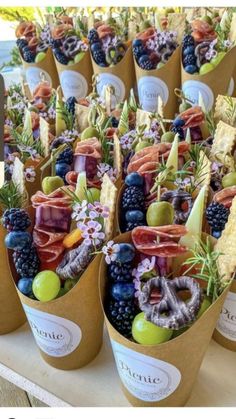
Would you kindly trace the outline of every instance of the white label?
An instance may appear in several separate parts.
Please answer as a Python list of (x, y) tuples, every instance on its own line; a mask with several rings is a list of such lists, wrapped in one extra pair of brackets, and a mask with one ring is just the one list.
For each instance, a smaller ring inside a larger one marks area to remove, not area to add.
[(105, 94), (106, 88), (108, 85), (112, 85), (114, 87), (115, 93), (111, 98), (111, 104), (114, 109), (116, 105), (124, 100), (125, 96), (125, 86), (122, 80), (118, 77), (112, 74), (106, 73), (100, 73), (99, 76), (97, 86), (97, 91), (100, 97), (104, 98), (105, 100)]
[(154, 112), (157, 110), (158, 102), (158, 97), (160, 96), (162, 100), (164, 105), (167, 103), (169, 96), (169, 92), (168, 87), (164, 81), (157, 77), (151, 76), (143, 76), (138, 81), (138, 90), (139, 100), (143, 110), (150, 112)]
[(79, 345), (82, 337), (82, 333), (80, 327), (70, 320), (47, 313), (34, 309), (24, 304), (24, 309), (37, 344), (43, 352), (53, 357), (62, 357), (68, 355), (74, 351)]
[(228, 292), (227, 296), (225, 301), (217, 324), (216, 329), (219, 333), (228, 339), (234, 341), (236, 341), (236, 293)]
[(33, 92), (38, 85), (42, 80), (43, 79), (47, 81), (52, 85), (52, 81), (50, 75), (44, 70), (40, 68), (34, 67), (30, 67), (26, 69), (26, 80), (32, 94)]
[(235, 87), (234, 79), (231, 77), (229, 85), (227, 94), (228, 96), (232, 96), (234, 91), (234, 85)]
[(195, 105), (198, 105), (199, 101), (199, 93), (200, 91), (203, 101), (203, 102), (207, 111), (211, 110), (212, 107), (214, 103), (214, 95), (212, 91), (209, 86), (202, 82), (194, 80), (188, 80), (183, 83), (182, 88), (183, 92), (186, 97), (187, 98), (193, 101)]
[(142, 354), (132, 350), (122, 345), (111, 339), (111, 342), (118, 371), (121, 380), (123, 384), (132, 395), (141, 400), (149, 402), (154, 402), (162, 400), (171, 395), (177, 388), (181, 380), (181, 373), (176, 367), (171, 364)]
[(75, 71), (69, 70), (65, 70), (60, 73), (60, 81), (63, 92), (65, 99), (67, 99), (72, 96), (76, 97), (76, 99), (78, 99), (86, 97), (88, 92), (88, 84), (86, 78), (81, 74)]

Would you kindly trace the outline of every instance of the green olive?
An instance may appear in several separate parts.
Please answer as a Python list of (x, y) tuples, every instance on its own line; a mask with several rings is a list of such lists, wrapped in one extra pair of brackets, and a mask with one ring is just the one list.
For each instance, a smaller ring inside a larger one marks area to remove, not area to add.
[(191, 104), (190, 104), (187, 102), (183, 101), (179, 106), (179, 113), (181, 113), (185, 111), (190, 108), (191, 108)]
[(153, 202), (149, 207), (147, 211), (146, 218), (148, 226), (158, 226), (169, 225), (173, 224), (174, 216), (174, 209), (172, 205), (168, 202), (162, 201), (164, 202)]
[(82, 141), (93, 137), (99, 138), (99, 133), (97, 129), (93, 127), (89, 127), (85, 129), (81, 134), (81, 139)]
[(161, 137), (161, 142), (173, 143), (171, 142), (173, 142), (175, 137), (175, 133), (171, 131), (168, 131), (164, 133)]
[(210, 25), (212, 25), (213, 22), (212, 21), (211, 17), (207, 15), (206, 15), (202, 17), (202, 20), (206, 22)]
[(232, 186), (236, 185), (236, 172), (232, 172), (227, 174), (222, 178), (222, 184), (223, 188), (231, 187)]
[(143, 149), (144, 148), (149, 147), (151, 145), (150, 142), (146, 141), (142, 141), (138, 143), (135, 148), (135, 152), (137, 152)]

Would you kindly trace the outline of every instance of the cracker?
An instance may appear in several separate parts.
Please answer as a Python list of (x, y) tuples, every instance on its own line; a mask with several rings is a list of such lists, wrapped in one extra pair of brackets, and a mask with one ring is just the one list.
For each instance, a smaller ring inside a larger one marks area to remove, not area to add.
[(18, 157), (16, 157), (13, 164), (12, 179), (13, 182), (15, 186), (17, 186), (20, 193), (24, 196), (26, 195), (25, 181), (24, 170), (24, 165), (20, 160)]
[(136, 128), (137, 128), (142, 125), (146, 125), (146, 129), (149, 130), (151, 126), (151, 113), (143, 110), (141, 109), (137, 109), (136, 116)]
[(109, 217), (104, 219), (104, 230), (106, 238), (106, 240), (108, 240), (113, 237), (113, 233), (115, 217), (116, 202), (117, 194), (118, 190), (117, 189), (107, 174), (104, 174), (101, 188), (100, 203), (105, 206), (109, 207)]
[(230, 210), (230, 214), (227, 222), (220, 238), (219, 238), (215, 247), (215, 251), (222, 253), (219, 257), (218, 262), (218, 266), (220, 275), (224, 277), (224, 280), (230, 280), (236, 269), (236, 196), (232, 202)]
[(47, 157), (50, 153), (50, 148), (49, 129), (49, 125), (47, 121), (44, 118), (40, 117), (40, 140), (43, 147), (43, 151), (44, 157)]
[(114, 140), (113, 157), (113, 161), (114, 161), (113, 165), (117, 172), (117, 177), (121, 175), (122, 171), (122, 156), (120, 143), (117, 134), (114, 134), (113, 138)]
[(220, 120), (231, 126), (235, 127), (236, 125), (236, 112), (232, 112), (229, 105), (228, 101), (229, 99), (233, 107), (235, 106), (236, 108), (236, 98), (232, 97), (229, 98), (228, 96), (218, 95), (216, 101), (214, 116), (215, 120), (217, 124)]
[(236, 13), (233, 13), (232, 16), (231, 24), (230, 29), (229, 36), (229, 40), (233, 42), (236, 42)]
[(232, 152), (236, 143), (236, 128), (232, 127), (221, 120), (217, 125), (217, 129), (216, 129), (211, 151), (211, 158), (215, 159), (223, 164), (232, 171), (234, 171), (234, 158)]
[(75, 104), (75, 116), (79, 132), (81, 132), (85, 129), (89, 127), (89, 120), (88, 120), (90, 109), (89, 107), (79, 104)]
[(179, 44), (181, 44), (185, 32), (186, 26), (186, 13), (169, 13), (168, 16), (168, 31), (176, 31), (177, 33), (177, 39)]

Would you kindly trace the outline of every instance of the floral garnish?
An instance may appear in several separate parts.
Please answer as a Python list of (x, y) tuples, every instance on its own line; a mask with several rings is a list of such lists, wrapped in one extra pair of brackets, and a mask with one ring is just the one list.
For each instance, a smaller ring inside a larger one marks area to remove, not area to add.
[(93, 204), (89, 203), (88, 206), (89, 214), (89, 218), (92, 219), (98, 218), (100, 217), (104, 218), (108, 218), (109, 214), (109, 208), (105, 206), (101, 205), (101, 203), (97, 201), (96, 200)]
[(135, 297), (139, 297), (138, 296), (141, 290), (141, 282), (150, 278), (156, 275), (155, 265), (156, 263), (156, 258), (154, 255), (151, 259), (147, 258), (143, 259), (138, 265), (136, 269), (135, 267), (132, 272), (132, 276), (134, 277), (133, 283), (134, 281), (134, 286), (136, 291), (135, 293)]
[(98, 171), (97, 174), (98, 178), (102, 179), (101, 178), (105, 175), (103, 174), (107, 174), (111, 180), (112, 181), (114, 182), (117, 178), (117, 170), (109, 165), (110, 164), (104, 163), (99, 163), (97, 166)]
[(98, 222), (93, 220), (89, 220), (86, 224), (82, 223), (78, 223), (78, 227), (81, 231), (82, 233), (82, 237), (84, 238), (84, 242), (87, 246), (92, 244), (96, 249), (96, 246), (100, 245), (101, 243), (105, 238), (105, 233), (101, 231), (102, 229), (102, 225)]
[(88, 205), (87, 201), (85, 200), (83, 200), (82, 203), (77, 203), (73, 205), (73, 209), (72, 218), (73, 219), (77, 221), (85, 221), (87, 217)]
[(119, 244), (115, 244), (114, 241), (110, 240), (106, 245), (102, 247), (102, 252), (105, 256), (105, 260), (107, 264), (111, 264), (110, 263), (115, 261), (117, 257), (118, 251), (119, 253), (120, 248)]
[(26, 181), (30, 182), (34, 182), (36, 177), (36, 173), (33, 166), (32, 166), (25, 168), (24, 173), (24, 174)]

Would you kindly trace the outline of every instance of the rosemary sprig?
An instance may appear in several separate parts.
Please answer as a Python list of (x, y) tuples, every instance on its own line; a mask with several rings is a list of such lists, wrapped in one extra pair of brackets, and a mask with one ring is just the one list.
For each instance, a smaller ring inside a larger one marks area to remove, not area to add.
[(11, 181), (7, 182), (6, 181), (0, 189), (0, 204), (1, 210), (5, 211), (6, 209), (17, 208), (21, 208), (23, 203), (23, 198), (20, 192), (19, 191), (18, 186), (16, 185)]
[(210, 133), (212, 137), (214, 137), (216, 129), (216, 124), (214, 118), (214, 114), (213, 110), (211, 110), (205, 113), (205, 114), (207, 126)]
[(227, 107), (225, 112), (228, 119), (230, 125), (234, 126), (236, 117), (236, 103), (234, 103), (233, 98), (228, 96), (225, 96), (224, 99), (228, 106)]
[(74, 125), (74, 121), (75, 119), (73, 114), (67, 108), (65, 103), (62, 103), (60, 108), (57, 107), (56, 110), (60, 115), (61, 117), (64, 121), (66, 125), (66, 129), (69, 130), (73, 130)]
[(207, 237), (205, 242), (201, 240), (196, 244), (195, 248), (192, 252), (192, 256), (187, 259), (183, 265), (189, 266), (184, 273), (185, 276), (188, 273), (193, 269), (197, 270), (197, 274), (190, 274), (193, 278), (200, 279), (206, 282), (207, 284), (206, 292), (207, 296), (211, 298), (213, 302), (218, 298), (230, 281), (224, 279), (224, 277), (219, 274), (218, 265), (218, 260), (221, 253), (214, 251), (210, 242), (209, 237)]

